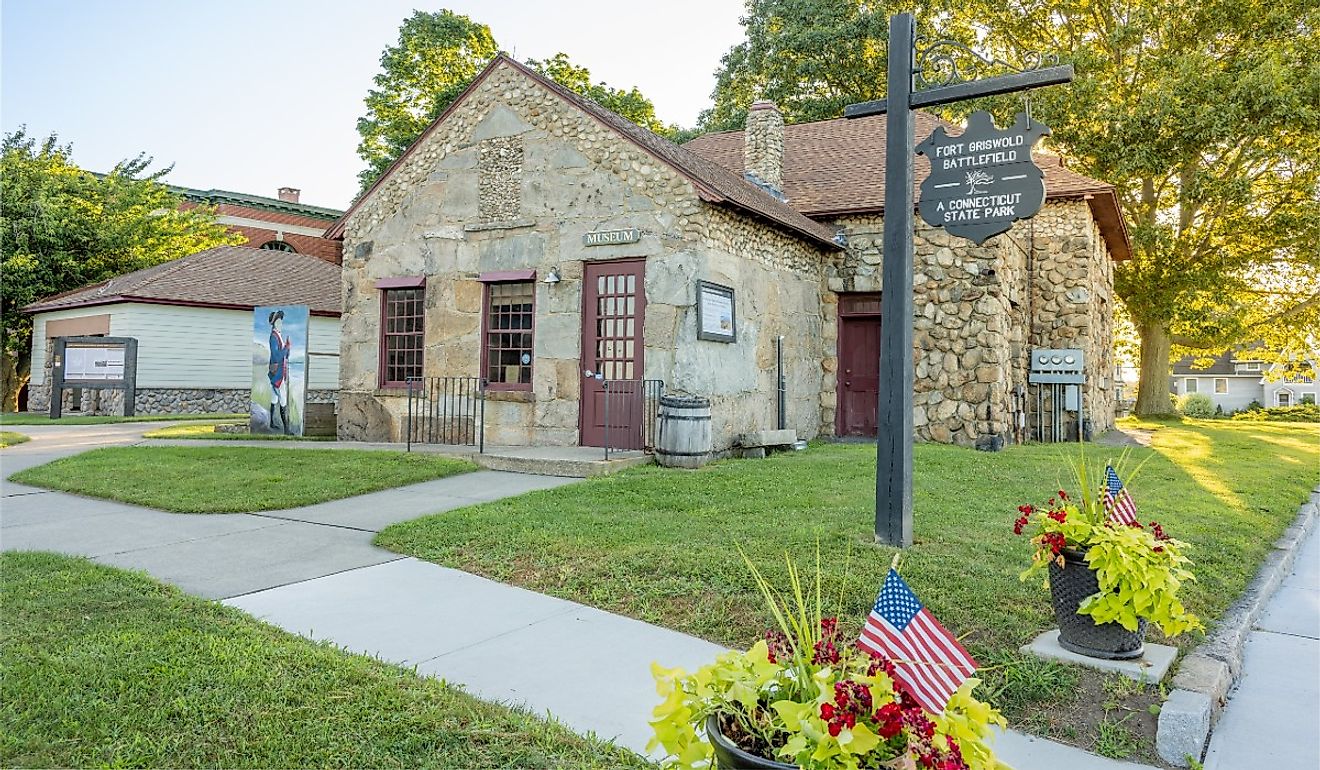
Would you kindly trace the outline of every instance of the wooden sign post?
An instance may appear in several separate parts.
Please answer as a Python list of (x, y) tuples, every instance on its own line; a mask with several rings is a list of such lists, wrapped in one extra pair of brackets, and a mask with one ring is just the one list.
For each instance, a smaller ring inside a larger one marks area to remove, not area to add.
[[(957, 64), (930, 52), (946, 48), (964, 48), (953, 41), (939, 41), (919, 53), (916, 48), (914, 16), (906, 12), (890, 17), (886, 99), (847, 106), (845, 116), (851, 118), (887, 113), (886, 166), (882, 284), (882, 319), (879, 374), (880, 388), (877, 422), (877, 459), (875, 541), (904, 548), (912, 544), (913, 350), (913, 256), (914, 214), (912, 198), (914, 182), (914, 110), (971, 99), (1026, 90), (1037, 87), (1070, 82), (1074, 78), (1072, 65), (1046, 67), (984, 79), (959, 82)], [(915, 78), (922, 75), (927, 59), (943, 66), (944, 82), (922, 91), (914, 91)], [(964, 47), (966, 53), (987, 64), (994, 64)]]

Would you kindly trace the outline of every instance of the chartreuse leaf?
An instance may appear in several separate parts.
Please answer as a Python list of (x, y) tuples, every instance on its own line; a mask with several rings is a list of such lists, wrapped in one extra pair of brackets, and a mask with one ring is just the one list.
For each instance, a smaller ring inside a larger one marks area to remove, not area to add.
[(879, 736), (867, 728), (864, 724), (858, 723), (855, 727), (841, 731), (838, 739), (841, 749), (846, 752), (854, 754), (865, 754), (875, 748), (880, 742)]

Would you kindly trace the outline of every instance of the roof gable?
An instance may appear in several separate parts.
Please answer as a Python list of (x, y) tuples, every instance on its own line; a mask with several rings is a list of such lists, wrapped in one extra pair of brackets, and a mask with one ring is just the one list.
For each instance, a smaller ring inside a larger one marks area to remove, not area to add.
[[(808, 216), (822, 218), (850, 214), (882, 212), (884, 208), (886, 121), (884, 114), (853, 119), (841, 118), (784, 126), (783, 186), (789, 205)], [(1057, 156), (1034, 153), (1032, 157), (1045, 174), (1047, 199), (1087, 199), (1115, 260), (1130, 257), (1130, 243), (1113, 186), (1068, 170)], [(740, 175), (744, 169), (744, 132), (740, 130), (701, 135), (684, 144), (685, 148)], [(960, 133), (960, 128), (920, 109), (915, 112), (915, 135), (925, 136), (941, 125)], [(919, 196), (919, 184), (929, 173), (929, 160), (923, 155), (914, 157), (914, 204)]]
[(459, 106), (470, 98), (480, 84), (501, 66), (506, 66), (532, 81), (611, 130), (670, 168), (691, 183), (699, 196), (709, 203), (724, 205), (763, 220), (824, 247), (836, 249), (841, 247), (834, 242), (835, 228), (809, 218), (730, 170), (647, 130), (583, 97), (501, 53), (479, 74), (469, 86), (414, 142), (326, 233), (328, 238), (342, 238), (348, 222), (364, 202), (370, 198)]

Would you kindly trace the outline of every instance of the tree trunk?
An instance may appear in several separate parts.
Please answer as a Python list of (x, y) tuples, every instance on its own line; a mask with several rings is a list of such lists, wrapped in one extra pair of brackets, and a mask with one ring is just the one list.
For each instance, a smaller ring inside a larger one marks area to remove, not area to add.
[(1140, 368), (1137, 399), (1134, 408), (1134, 413), (1139, 416), (1167, 415), (1174, 412), (1170, 396), (1170, 363), (1172, 340), (1168, 327), (1157, 321), (1141, 321), (1137, 326), (1140, 342)]
[(13, 355), (6, 350), (0, 357), (0, 393), (3, 397), (0, 401), (0, 411), (7, 412), (15, 412), (19, 410), (18, 398), (21, 388), (29, 380), (28, 363), (20, 359), (27, 358)]

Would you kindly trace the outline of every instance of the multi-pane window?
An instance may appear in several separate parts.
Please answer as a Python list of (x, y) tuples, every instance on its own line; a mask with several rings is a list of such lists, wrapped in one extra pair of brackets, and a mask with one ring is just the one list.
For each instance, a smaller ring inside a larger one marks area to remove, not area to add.
[(1184, 393), (1189, 394), (1198, 392), (1198, 384), (1196, 378), (1185, 378), (1184, 383)]
[(383, 294), (381, 353), (381, 386), (386, 387), (405, 387), (408, 380), (421, 377), (423, 368), (423, 311), (424, 289), (420, 288), (384, 289)]
[(485, 341), (484, 354), (486, 377), (491, 388), (509, 390), (530, 390), (532, 379), (534, 310), (533, 305), (535, 283), (529, 282), (486, 283)]
[(1227, 378), (1214, 378), (1214, 391), (1218, 394), (1226, 394), (1228, 391), (1228, 382)]

